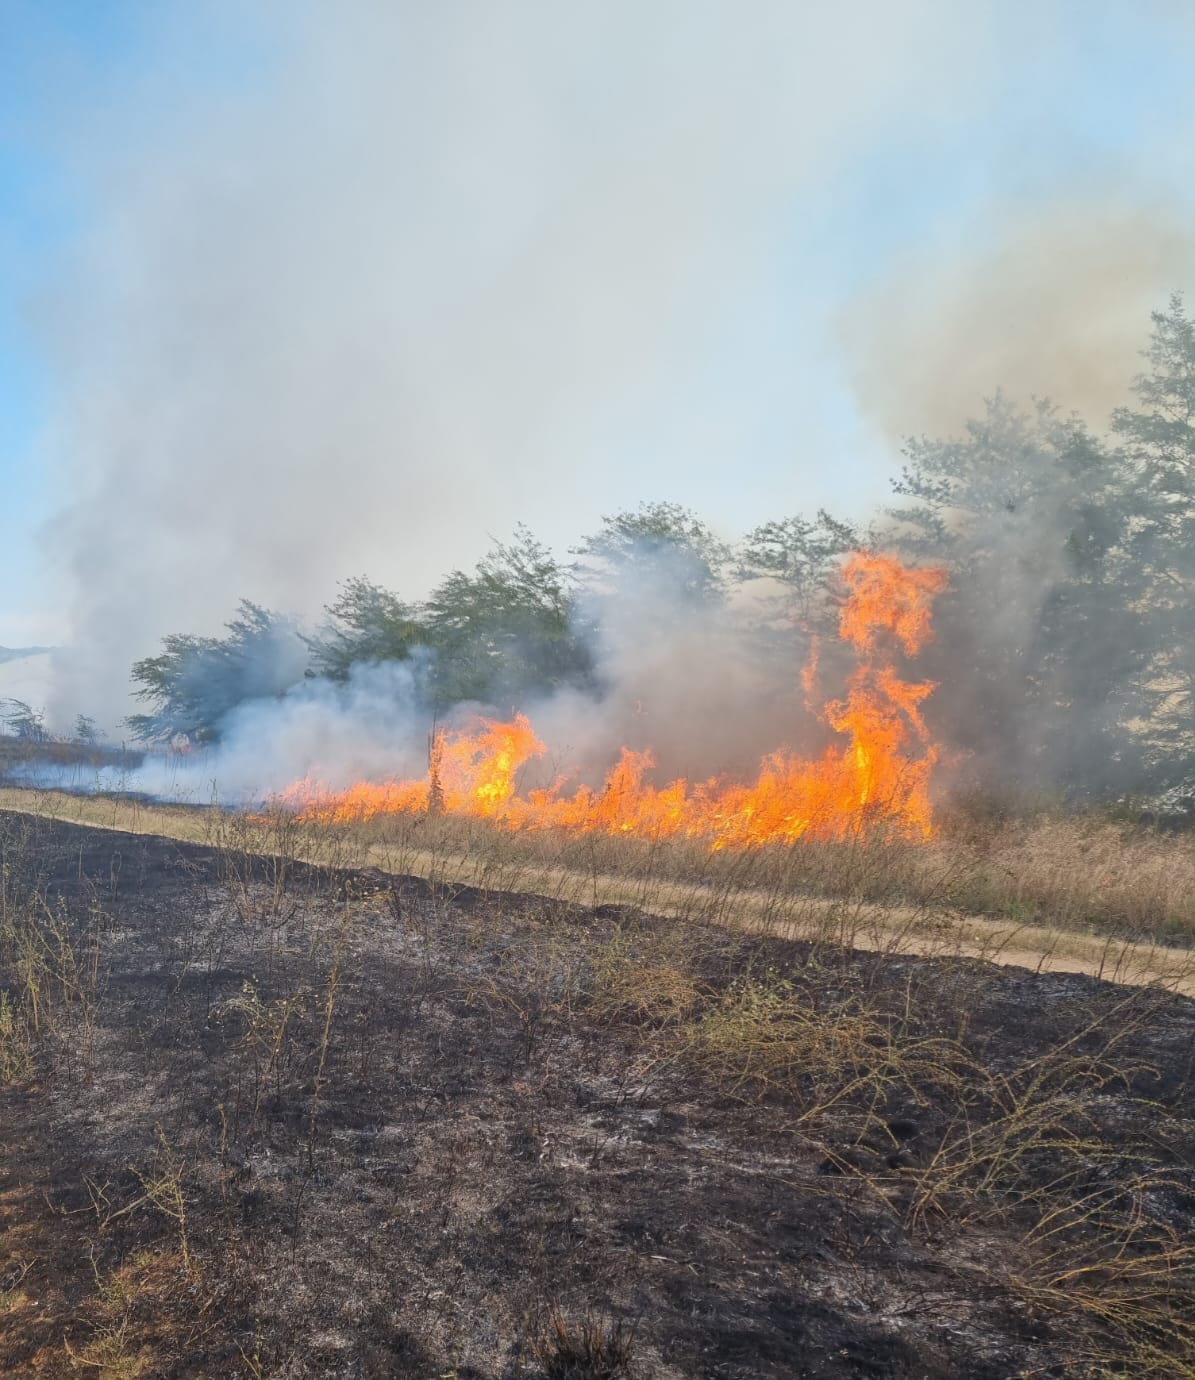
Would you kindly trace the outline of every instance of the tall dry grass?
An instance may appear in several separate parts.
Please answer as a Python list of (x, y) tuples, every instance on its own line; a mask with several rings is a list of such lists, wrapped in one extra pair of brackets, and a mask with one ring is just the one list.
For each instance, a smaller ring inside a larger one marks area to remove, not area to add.
[(1100, 815), (1045, 814), (996, 822), (949, 817), (937, 837), (927, 842), (878, 833), (844, 842), (810, 841), (749, 852), (712, 851), (700, 842), (544, 832), (512, 834), (484, 820), (395, 817), (326, 828), (415, 864), (430, 856), (471, 884), (506, 890), (532, 889), (555, 870), (574, 877), (574, 899), (599, 905), (615, 880), (624, 899), (648, 905), (654, 897), (686, 894), (704, 913), (749, 891), (781, 912), (793, 898), (815, 897), (853, 904), (947, 908), (966, 914), (1186, 947), (1195, 939), (1195, 835), (1112, 821)]
[(1080, 971), (1117, 980), (1164, 983), (1195, 992), (1195, 835), (1109, 819), (1106, 815), (1046, 811), (1020, 816), (970, 809), (945, 812), (936, 838), (925, 841), (875, 833), (844, 842), (809, 841), (748, 852), (713, 851), (698, 841), (552, 832), (514, 833), (486, 819), (395, 815), (342, 824), (303, 820), (280, 809), (254, 814), (207, 807), (162, 806), (131, 799), (0, 788), (0, 808), (210, 844), (231, 858), (239, 852), (274, 857), (281, 881), (292, 859), (332, 870), (363, 867), (426, 878), (447, 895), (461, 886), (538, 895), (589, 908), (625, 905), (662, 915), (779, 932), (832, 944), (889, 951), (939, 952)]

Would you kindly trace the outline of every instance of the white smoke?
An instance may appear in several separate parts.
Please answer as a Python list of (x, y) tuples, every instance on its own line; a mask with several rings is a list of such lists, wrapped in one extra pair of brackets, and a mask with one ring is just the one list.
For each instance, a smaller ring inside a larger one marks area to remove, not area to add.
[(966, 420), (978, 414), (982, 400), (1001, 389), (1022, 403), (1043, 396), (1103, 427), (1113, 408), (1128, 401), (1131, 381), (1138, 372), (1150, 312), (1163, 306), (1170, 292), (1195, 289), (1195, 234), (1187, 212), (1173, 201), (1135, 206), (1103, 188), (1103, 195), (1018, 209), (990, 208), (983, 231), (951, 252), (935, 245), (901, 259), (845, 309), (839, 326), (862, 411), (892, 440), (919, 434), (957, 434)]
[(191, 751), (172, 749), (149, 752), (140, 766), (49, 768), (37, 762), (10, 777), (81, 790), (121, 790), (192, 804), (220, 803), (231, 806), (259, 805), (303, 778), (317, 788), (340, 790), (357, 780), (417, 777), (427, 772), (427, 734), (432, 724), (419, 705), (417, 678), (425, 659), (419, 653), (406, 663), (356, 664), (343, 684), (318, 677), (301, 681), (283, 695), (246, 701), (226, 716), (218, 746)]
[[(753, 323), (793, 269), (783, 245), (798, 199), (832, 185), (836, 170), (876, 133), (930, 127), (981, 100), (986, 79), (957, 59), (985, 43), (985, 20), (939, 0), (812, 7), (765, 1), (746, 11), (665, 3), (426, 5), (370, 0), (336, 8), (293, 0), (256, 7), (199, 4), (154, 12), (137, 71), (82, 109), (63, 135), (92, 197), (73, 261), (42, 313), (54, 376), (52, 456), (70, 507), (52, 529), (51, 553), (63, 563), (71, 621), (53, 711), (59, 724), (79, 709), (112, 723), (125, 711), (128, 667), (169, 631), (214, 633), (240, 597), (311, 617), (339, 579), (361, 572), (414, 596), (520, 518), (559, 547), (580, 535), (594, 514), (662, 496), (718, 512), (727, 529), (835, 496), (844, 468), (827, 471), (826, 373), (816, 338), (784, 329), (761, 351)], [(822, 312), (821, 274), (815, 256), (791, 290), (796, 321)], [(880, 483), (856, 458), (845, 472)]]
[[(1015, 72), (1039, 95), (1044, 136), (1053, 66), (1071, 59), (1074, 15), (932, 0), (858, 0), (846, 6), (643, 3), (478, 5), (281, 0), (252, 7), (202, 1), (147, 13), (137, 66), (100, 91), (74, 70), (53, 72), (54, 139), (77, 172), (87, 213), (60, 281), (39, 306), (55, 422), (45, 455), (67, 500), (49, 535), (70, 612), (50, 713), (57, 728), (82, 711), (113, 727), (128, 710), (128, 668), (170, 632), (216, 634), (241, 597), (312, 620), (339, 580), (361, 572), (413, 599), (521, 519), (560, 551), (603, 513), (666, 497), (713, 515), (726, 537), (764, 519), (825, 506), (859, 516), (881, 500), (893, 434), (955, 423), (996, 385), (1057, 392), (1066, 406), (1103, 400), (1132, 373), (1147, 311), (1190, 274), (1185, 207), (1122, 175), (1096, 214), (1082, 187), (1050, 185), (1024, 146), (976, 155), (995, 182), (991, 198), (939, 228), (924, 254), (863, 248), (870, 282), (830, 283), (832, 260), (817, 240), (859, 161), (931, 155), (944, 131), (984, 127)], [(553, 752), (595, 763), (613, 742), (651, 743), (666, 773), (700, 776), (815, 730), (794, 691), (793, 664), (766, 665), (736, 610), (653, 620), (632, 602), (606, 607), (596, 647), (606, 698), (564, 697), (540, 708)], [(406, 722), (398, 686), (386, 724), (331, 687), (308, 686), (267, 707), (252, 734), (227, 726), (246, 763), (243, 774), (228, 750), (218, 769), (228, 791), (262, 789), (310, 770), (351, 775), (362, 756), (347, 717), (359, 709), (385, 743), (407, 738), (419, 754), (427, 726)], [(1140, 23), (1177, 52), (1195, 33), (1188, 6), (1143, 4)], [(387, 749), (370, 744), (370, 774), (388, 770)], [(1190, 111), (1177, 113), (1172, 146), (1183, 149)]]

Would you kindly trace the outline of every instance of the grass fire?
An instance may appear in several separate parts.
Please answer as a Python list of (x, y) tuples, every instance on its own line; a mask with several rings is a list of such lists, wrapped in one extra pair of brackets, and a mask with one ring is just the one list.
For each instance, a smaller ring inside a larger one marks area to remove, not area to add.
[(1195, 10), (1182, 4), (1009, 6), (983, 0), (446, 3), (8, 0), (0, 24), (0, 1377), (48, 1380), (1195, 1380), (1195, 191)]
[[(644, 781), (654, 764), (651, 752), (624, 749), (600, 789), (570, 789), (566, 777), (546, 789), (517, 794), (519, 768), (547, 751), (524, 715), (506, 724), (483, 720), (474, 731), (436, 731), (431, 741), (428, 775), (423, 781), (358, 782), (341, 792), (329, 793), (307, 779), (281, 792), (279, 803), (296, 808), (303, 818), (345, 822), (383, 814), (437, 811), (488, 818), (514, 830), (565, 829), (652, 838), (701, 838), (715, 848), (741, 848), (805, 838), (844, 839), (872, 826), (892, 826), (902, 833), (927, 837), (933, 832), (928, 779), (937, 755), (918, 707), (934, 686), (902, 680), (891, 660), (894, 649), (913, 656), (929, 638), (932, 600), (947, 582), (943, 570), (907, 568), (894, 558), (858, 551), (846, 559), (841, 575), (846, 589), (838, 632), (858, 658), (844, 698), (824, 704), (819, 716), (847, 741), (812, 763), (778, 750), (762, 762), (755, 782), (739, 786), (714, 779), (691, 786), (681, 778), (659, 788)], [(812, 689), (815, 666), (811, 663), (805, 681)]]

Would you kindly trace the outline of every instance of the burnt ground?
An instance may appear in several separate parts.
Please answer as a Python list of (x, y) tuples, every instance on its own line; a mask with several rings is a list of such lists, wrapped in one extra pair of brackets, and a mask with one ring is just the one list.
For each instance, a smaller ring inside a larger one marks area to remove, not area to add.
[(963, 961), (883, 957), (745, 935), (613, 909), (592, 910), (372, 873), (337, 873), (157, 839), (0, 814), (0, 1280), (0, 1371), (7, 1375), (503, 1378), (973, 1377), (1194, 1375), (1195, 1003), (1162, 992)]

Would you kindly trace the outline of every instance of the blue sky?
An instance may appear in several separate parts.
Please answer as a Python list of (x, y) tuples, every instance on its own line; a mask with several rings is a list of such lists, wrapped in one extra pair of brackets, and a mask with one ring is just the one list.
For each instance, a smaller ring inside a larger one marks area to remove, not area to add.
[(34, 51), (42, 21), (23, 9), (17, 23), (9, 16), (0, 50), (0, 251), (0, 460), (5, 512), (0, 547), (0, 621), (6, 619), (14, 641), (26, 630), (27, 609), (35, 619), (42, 615), (41, 592), (36, 589), (38, 569), (35, 529), (51, 507), (49, 476), (31, 461), (32, 440), (49, 404), (43, 369), (31, 338), (27, 314), (29, 299), (70, 233), (71, 213), (54, 171), (27, 136), (38, 100)]
[[(45, 529), (61, 507), (60, 477), (38, 446), (39, 437), (54, 423), (54, 381), (37, 324), (37, 306), (71, 258), (72, 250), (95, 211), (74, 155), (73, 125), (83, 125), (96, 111), (115, 105), (154, 61), (154, 7), (134, 0), (4, 0), (0, 8), (0, 484), (4, 494), (0, 532), (0, 646), (59, 639), (65, 630), (59, 592), (46, 586), (54, 566), (44, 550), (54, 539)], [(246, 35), (228, 35), (215, 26), (194, 46), (195, 81), (216, 90), (243, 78), (247, 63), (260, 58), (260, 47)]]
[[(448, 563), (466, 563), (521, 518), (562, 547), (611, 509), (661, 497), (692, 504), (732, 536), (767, 518), (823, 506), (859, 517), (882, 502), (903, 429), (947, 427), (1007, 374), (1077, 390), (1072, 402), (1100, 413), (1108, 380), (1124, 373), (1149, 312), (1190, 271), (1193, 23), (1183, 4), (858, 4), (836, 16), (796, 3), (591, 6), (475, 6), (230, 4), (5, 0), (0, 26), (0, 645), (103, 635), (125, 658), (174, 628), (217, 626), (241, 594), (311, 614), (340, 578), (364, 572), (418, 593)], [(1063, 279), (1051, 345), (1029, 320), (1047, 271)], [(1053, 377), (1055, 359), (1096, 349), (1082, 313), (1100, 296), (1099, 360)], [(993, 321), (992, 301), (1010, 303), (1009, 320)]]

